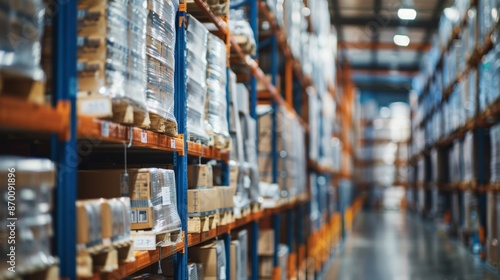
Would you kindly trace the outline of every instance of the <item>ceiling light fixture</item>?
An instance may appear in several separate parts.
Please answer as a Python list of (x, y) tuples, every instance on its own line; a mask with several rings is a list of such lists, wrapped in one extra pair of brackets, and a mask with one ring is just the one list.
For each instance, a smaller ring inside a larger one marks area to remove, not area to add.
[(415, 9), (409, 8), (400, 8), (398, 11), (398, 17), (402, 20), (415, 20), (416, 16), (417, 16), (417, 12)]
[(399, 46), (406, 47), (408, 46), (410, 42), (410, 38), (406, 35), (396, 34), (393, 39), (395, 44)]

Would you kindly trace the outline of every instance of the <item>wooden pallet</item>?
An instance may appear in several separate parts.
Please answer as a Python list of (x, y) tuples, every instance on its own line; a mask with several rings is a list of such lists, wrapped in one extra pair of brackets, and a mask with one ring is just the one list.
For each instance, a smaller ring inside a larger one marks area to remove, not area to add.
[(235, 208), (234, 213), (234, 218), (236, 219), (240, 219), (247, 216), (251, 214), (251, 210), (250, 206), (247, 206), (247, 207), (239, 209), (237, 208)]
[(171, 120), (169, 120), (155, 113), (151, 112), (149, 112), (150, 124), (148, 127), (141, 127), (158, 133), (163, 133), (169, 136), (175, 137), (178, 135), (177, 124), (177, 123)]
[(214, 147), (221, 150), (222, 151), (230, 151), (231, 149), (231, 139), (223, 136), (217, 135), (216, 134), (213, 138)]
[(188, 217), (188, 233), (197, 233), (208, 232), (217, 228), (218, 224), (218, 219), (216, 219), (215, 215), (207, 215), (209, 216), (195, 217)]
[(164, 247), (179, 243), (183, 240), (183, 232), (179, 229), (174, 229), (176, 230), (157, 232), (140, 230), (131, 232), (131, 236), (133, 241), (133, 247), (135, 251), (154, 250), (158, 247)]
[(110, 272), (114, 270), (118, 269), (118, 252), (114, 247), (110, 246), (95, 246), (95, 247), (84, 249), (79, 250), (77, 253), (77, 258), (76, 262), (77, 268), (77, 276), (80, 278), (88, 278), (93, 276), (94, 271), (105, 272)]
[(134, 250), (133, 244), (133, 240), (129, 240), (129, 241), (115, 243), (114, 242), (113, 247), (117, 250), (118, 260), (120, 264), (125, 263), (127, 263), (135, 261)]
[(216, 218), (218, 221), (218, 225), (224, 226), (230, 224), (234, 221), (234, 214), (232, 210), (230, 211), (224, 211), (216, 214)]
[(258, 202), (257, 203), (253, 202), (255, 203), (251, 203), (250, 208), (251, 208), (251, 212), (253, 213), (257, 213), (262, 211), (263, 209), (263, 208), (262, 204)]
[(45, 104), (45, 81), (41, 80), (33, 80), (32, 78), (24, 76), (20, 74), (9, 71), (2, 70), (0, 73), (0, 95), (4, 95), (21, 99), (23, 99), (31, 103), (40, 104)]

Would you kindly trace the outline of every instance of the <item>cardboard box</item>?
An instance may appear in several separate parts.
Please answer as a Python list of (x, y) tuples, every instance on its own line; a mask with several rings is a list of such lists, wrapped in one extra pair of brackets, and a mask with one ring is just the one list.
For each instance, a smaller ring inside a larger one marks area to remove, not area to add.
[(271, 278), (273, 275), (274, 266), (273, 265), (273, 258), (269, 256), (261, 256), (259, 260), (259, 279), (266, 278)]
[(213, 187), (213, 173), (212, 166), (208, 165), (189, 165), (188, 168), (188, 187), (190, 188), (209, 187)]
[[(173, 218), (179, 214), (173, 213), (176, 203), (172, 198), (171, 189), (175, 189), (175, 181), (165, 177), (165, 181), (161, 182), (155, 178), (158, 172), (167, 170), (153, 168), (149, 169), (144, 169), (132, 169), (128, 170), (128, 180), (123, 175), (123, 170), (80, 171), (78, 177), (79, 189), (78, 198), (112, 198), (124, 196), (130, 197), (131, 201), (131, 229), (136, 230), (154, 228), (157, 224), (157, 220)], [(162, 207), (153, 207), (156, 205), (162, 205)], [(171, 215), (168, 218), (167, 213)]]
[(219, 209), (232, 209), (234, 206), (234, 201), (233, 199), (236, 192), (236, 188), (235, 187), (221, 186), (216, 186), (218, 187), (214, 187), (218, 193), (219, 203)]
[(238, 277), (239, 273), (238, 269), (242, 266), (242, 264), (238, 262), (240, 261), (239, 256), (241, 250), (240, 243), (238, 240), (233, 240), (231, 241), (230, 256), (230, 264), (231, 266), (230, 271), (231, 275), (230, 279), (239, 280)]
[(215, 188), (211, 188), (207, 189), (200, 189), (188, 190), (188, 199), (187, 203), (188, 207), (188, 214), (200, 214), (214, 211), (220, 208), (220, 203), (221, 199), (219, 195), (219, 190)]
[(226, 280), (226, 267), (224, 242), (222, 240), (218, 240), (199, 247), (193, 247), (189, 249), (189, 258), (194, 262), (202, 264), (204, 268), (205, 280)]
[(80, 200), (76, 202), (77, 222), (77, 245), (83, 245), (87, 247), (91, 247), (102, 243), (102, 234), (101, 207), (103, 200), (94, 200)]
[(275, 243), (274, 232), (274, 230), (266, 229), (268, 230), (262, 230), (259, 232), (258, 249), (258, 255), (261, 256), (273, 256)]

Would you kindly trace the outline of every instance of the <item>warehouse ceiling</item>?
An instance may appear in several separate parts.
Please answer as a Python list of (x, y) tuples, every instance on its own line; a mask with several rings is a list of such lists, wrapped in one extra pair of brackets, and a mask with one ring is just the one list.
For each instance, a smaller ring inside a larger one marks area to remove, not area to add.
[[(443, 9), (452, 5), (454, 0), (329, 0), (332, 17), (331, 21), (336, 27), (339, 39), (339, 48), (344, 59), (348, 60), (353, 70), (353, 78), (358, 87), (362, 90), (381, 91), (408, 91), (411, 87), (412, 77), (417, 74), (424, 55), (430, 48), (432, 36), (436, 31)], [(398, 17), (399, 8), (407, 8), (416, 10), (417, 14), (414, 20), (403, 20)], [(406, 47), (396, 45), (393, 38), (398, 34), (410, 37), (410, 42)]]

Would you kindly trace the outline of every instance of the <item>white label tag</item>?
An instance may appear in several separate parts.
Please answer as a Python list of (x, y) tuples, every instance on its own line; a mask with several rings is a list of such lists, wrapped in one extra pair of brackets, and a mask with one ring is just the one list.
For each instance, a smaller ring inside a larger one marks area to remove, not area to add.
[(146, 131), (141, 131), (141, 143), (148, 143), (148, 136)]
[(176, 141), (173, 139), (171, 139), (171, 141), (170, 145), (172, 149), (175, 149), (176, 147)]
[(224, 280), (226, 279), (226, 273), (225, 266), (221, 266), (219, 270), (220, 277), (219, 278), (219, 279)]
[(133, 235), (134, 247), (135, 250), (155, 250), (156, 248), (156, 236), (152, 235)]
[(95, 116), (108, 116), (112, 114), (112, 108), (110, 100), (106, 98), (97, 98), (93, 99), (89, 98), (90, 99), (78, 99), (78, 115)]
[(109, 137), (109, 123), (105, 122), (102, 122), (101, 127), (101, 136), (103, 137), (107, 137), (105, 138)]
[(162, 205), (170, 205), (172, 204), (171, 200), (170, 196), (171, 197), (170, 187), (162, 187)]

